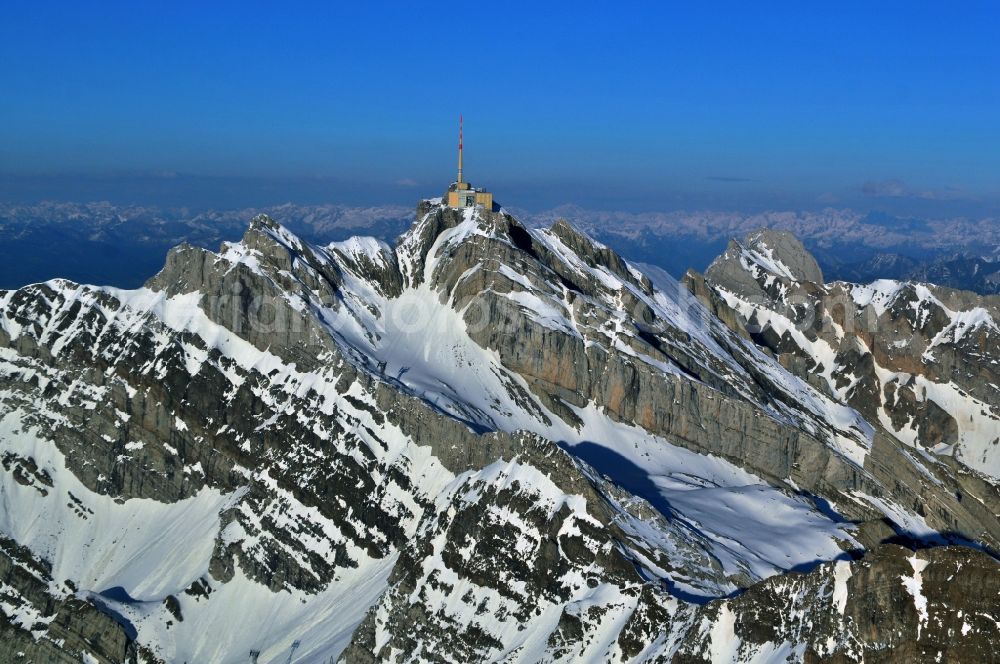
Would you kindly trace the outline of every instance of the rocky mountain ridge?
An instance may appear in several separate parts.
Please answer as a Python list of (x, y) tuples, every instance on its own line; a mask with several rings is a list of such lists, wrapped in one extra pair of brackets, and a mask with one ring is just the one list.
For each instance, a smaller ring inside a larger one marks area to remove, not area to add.
[[(951, 458), (909, 446), (883, 424), (763, 352), (706, 282), (695, 298), (681, 285), (650, 277), (566, 223), (532, 231), (503, 211), (455, 210), (429, 199), (394, 248), (372, 238), (311, 245), (268, 217), (255, 217), (241, 242), (224, 244), (218, 253), (182, 244), (143, 289), (127, 291), (54, 281), (0, 293), (0, 442), (3, 459), (3, 643), (13, 661), (237, 662), (259, 649), (262, 661), (281, 661), (296, 641), (295, 661), (650, 661), (851, 660), (989, 652), (998, 642), (996, 561), (981, 550), (998, 547), (1000, 495), (994, 482)], [(915, 553), (895, 546), (889, 539), (923, 547)], [(864, 578), (900, 578), (875, 587)]]
[[(732, 244), (704, 275), (712, 295), (737, 316), (756, 343), (779, 359), (782, 364), (834, 398), (857, 409), (870, 421), (878, 421), (901, 442), (943, 454), (954, 454), (968, 466), (996, 478), (1000, 475), (1000, 438), (1000, 361), (995, 356), (1000, 344), (1000, 299), (921, 283), (880, 280), (871, 284), (824, 283), (820, 272), (795, 269), (798, 263), (813, 260), (793, 235), (762, 231)], [(699, 284), (700, 275), (692, 274), (688, 283)]]

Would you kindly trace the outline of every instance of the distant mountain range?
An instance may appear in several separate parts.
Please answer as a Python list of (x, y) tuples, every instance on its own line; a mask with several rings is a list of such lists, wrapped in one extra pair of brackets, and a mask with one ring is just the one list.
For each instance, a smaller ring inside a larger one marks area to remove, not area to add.
[(827, 264), (824, 269), (838, 280), (863, 282), (881, 279), (891, 279), (932, 283), (943, 286), (986, 294), (1000, 294), (1000, 258), (956, 254), (938, 256), (923, 262), (898, 253), (879, 253), (867, 260), (855, 263)]
[[(636, 213), (592, 210), (566, 205), (540, 212), (510, 209), (530, 227), (546, 227), (564, 218), (631, 260), (656, 265), (678, 278), (690, 267), (701, 271), (726, 248), (728, 241), (762, 228), (793, 232), (816, 258), (828, 280), (871, 281), (882, 278), (924, 281), (986, 294), (1000, 293), (1000, 225), (999, 220), (958, 218), (931, 220), (897, 217), (877, 212), (863, 214), (848, 210), (828, 209), (816, 212), (768, 212), (749, 214), (705, 211), (697, 212)], [(361, 232), (391, 243), (410, 226), (411, 212), (406, 206), (355, 207), (336, 205), (306, 206), (291, 204), (271, 207), (202, 211), (93, 203), (42, 203), (34, 205), (0, 204), (0, 239), (9, 257), (0, 266), (0, 287), (13, 288), (59, 276), (81, 281), (135, 288), (159, 268), (165, 252), (180, 242), (215, 249), (221, 241), (238, 239), (245, 228), (245, 220), (259, 213), (267, 214), (309, 241), (322, 243), (342, 240)]]
[(166, 209), (144, 206), (119, 206), (106, 203), (43, 203), (28, 206), (0, 204), (0, 240), (9, 258), (0, 263), (0, 287), (16, 287), (60, 276), (83, 282), (106, 283), (121, 287), (137, 287), (161, 267), (163, 257), (170, 248), (182, 242), (205, 248), (217, 248), (222, 241), (239, 239), (245, 230), (247, 219), (259, 213), (271, 214), (308, 240), (326, 242), (344, 239), (362, 233), (392, 240), (410, 225), (413, 210), (399, 206), (366, 207), (284, 205), (268, 208), (193, 212), (186, 209)]
[(688, 267), (702, 271), (724, 249), (731, 238), (740, 238), (759, 229), (786, 230), (798, 237), (817, 260), (828, 280), (869, 281), (884, 278), (921, 281), (988, 294), (1000, 293), (1000, 223), (993, 218), (975, 219), (959, 218), (928, 220), (896, 217), (878, 212), (863, 214), (848, 210), (827, 209), (819, 212), (767, 212), (756, 214), (713, 212), (632, 213), (592, 211), (566, 205), (539, 214), (519, 213), (533, 225), (544, 226), (564, 217), (629, 258), (654, 264), (679, 277)]

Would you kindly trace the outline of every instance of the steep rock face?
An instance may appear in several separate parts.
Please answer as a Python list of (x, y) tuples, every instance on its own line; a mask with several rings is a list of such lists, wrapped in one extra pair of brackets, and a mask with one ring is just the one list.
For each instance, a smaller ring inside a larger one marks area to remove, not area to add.
[(991, 579), (996, 573), (996, 561), (979, 552), (967, 548), (945, 547), (914, 551), (888, 544), (859, 561), (839, 561), (825, 564), (806, 575), (793, 574), (766, 580), (734, 599), (712, 603), (700, 611), (697, 626), (686, 634), (670, 661), (682, 662), (735, 661), (866, 662), (990, 661), (992, 644), (976, 635), (998, 619), (998, 591)]
[[(713, 294), (701, 297), (731, 310), (742, 322), (759, 345), (775, 355), (783, 365), (833, 397), (852, 406), (905, 443), (942, 454), (952, 454), (968, 466), (996, 478), (1000, 473), (1000, 376), (1000, 328), (996, 323), (1000, 310), (998, 299), (924, 284), (882, 280), (868, 285), (841, 283), (826, 284), (787, 269), (781, 249), (771, 250), (767, 234), (757, 234), (743, 243), (735, 243), (709, 267), (705, 277)], [(692, 274), (689, 283), (696, 284), (699, 277)]]
[[(699, 630), (716, 620), (720, 597), (734, 603), (789, 571), (878, 549), (879, 540), (899, 534), (936, 545), (955, 535), (991, 546), (998, 536), (996, 486), (952, 461), (919, 456), (858, 414), (800, 380), (729, 328), (676, 284), (659, 283), (563, 222), (546, 231), (529, 231), (504, 212), (450, 209), (433, 200), (421, 203), (416, 223), (393, 248), (368, 238), (311, 246), (269, 218), (254, 218), (242, 241), (211, 252), (182, 245), (144, 289), (126, 291), (54, 281), (0, 294), (0, 483), (5, 506), (0, 528), (18, 554), (4, 590), (36, 607), (22, 614), (4, 602), (4, 650), (41, 662), (60, 641), (70, 657), (102, 661), (237, 662), (252, 648), (266, 661), (284, 658), (297, 640), (296, 661), (494, 660), (635, 661), (701, 656)], [(984, 643), (997, 644), (995, 623), (969, 627)], [(798, 653), (812, 641), (802, 630), (786, 634)]]
[[(718, 454), (773, 482), (803, 488), (835, 502), (845, 515), (863, 521), (872, 519), (872, 502), (858, 496), (896, 493), (898, 501), (919, 513), (939, 530), (959, 532), (969, 539), (1000, 537), (990, 512), (955, 498), (964, 485), (945, 465), (929, 470), (886, 435), (876, 420), (876, 428), (807, 384), (793, 381), (679, 289), (661, 289), (605, 248), (561, 222), (548, 231), (527, 231), (507, 214), (485, 212), (457, 223), (453, 210), (430, 209), (415, 230), (420, 238), (440, 228), (434, 261), (425, 264), (421, 278), (462, 314), (469, 335), (481, 346), (496, 351), (504, 367), (520, 375), (546, 408), (577, 427), (582, 425), (579, 409), (594, 402), (614, 419), (633, 424), (697, 451)], [(766, 255), (787, 274), (819, 275), (818, 268), (793, 237), (767, 232), (755, 238), (759, 253), (768, 239), (778, 238), (780, 247)], [(995, 489), (981, 500), (994, 505)], [(940, 505), (935, 511), (923, 508), (926, 503)], [(928, 482), (928, 474), (944, 478)]]
[(731, 241), (723, 254), (710, 266), (713, 279), (729, 284), (744, 295), (755, 295), (760, 288), (754, 276), (745, 269), (750, 264), (761, 266), (773, 274), (798, 282), (808, 282), (823, 285), (823, 275), (815, 259), (794, 235), (785, 231), (762, 229), (747, 236), (743, 242)]

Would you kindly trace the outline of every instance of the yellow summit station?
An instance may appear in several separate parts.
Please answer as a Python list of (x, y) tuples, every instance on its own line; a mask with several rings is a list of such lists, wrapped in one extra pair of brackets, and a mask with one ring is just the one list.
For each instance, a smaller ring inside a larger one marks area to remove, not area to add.
[(463, 121), (460, 115), (460, 122), (458, 152), (458, 170), (457, 181), (451, 184), (448, 191), (447, 200), (448, 206), (456, 208), (472, 207), (478, 205), (482, 206), (488, 210), (493, 210), (493, 194), (481, 188), (475, 188), (463, 179)]

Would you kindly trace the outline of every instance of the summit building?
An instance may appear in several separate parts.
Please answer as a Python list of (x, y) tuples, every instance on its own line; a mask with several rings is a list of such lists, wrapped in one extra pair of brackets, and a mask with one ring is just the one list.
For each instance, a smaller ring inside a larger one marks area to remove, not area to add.
[(460, 208), (482, 206), (491, 211), (493, 207), (493, 195), (484, 189), (472, 187), (472, 185), (464, 180), (463, 171), (463, 121), (460, 115), (458, 151), (458, 167), (457, 180), (450, 185), (447, 196), (447, 203), (449, 207)]

